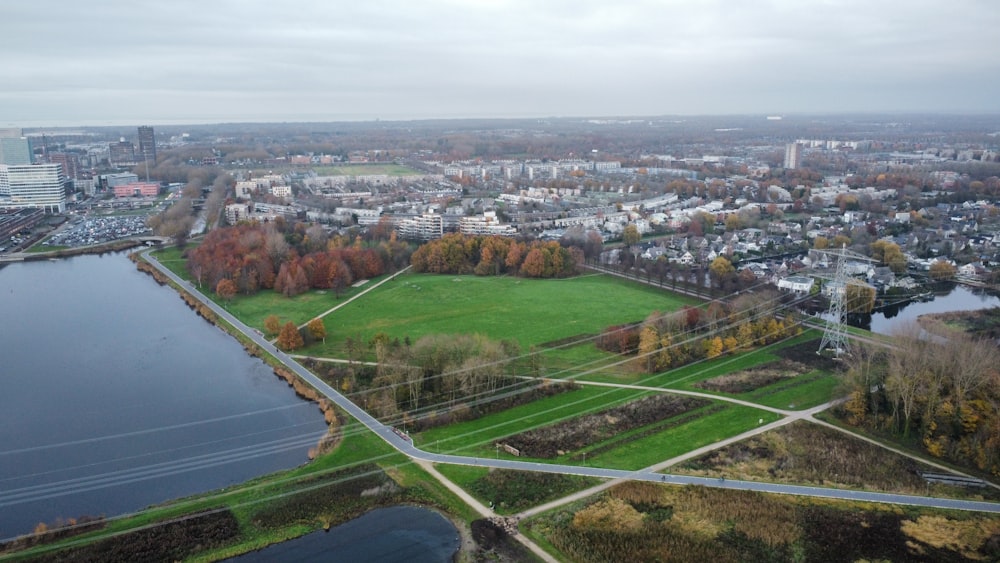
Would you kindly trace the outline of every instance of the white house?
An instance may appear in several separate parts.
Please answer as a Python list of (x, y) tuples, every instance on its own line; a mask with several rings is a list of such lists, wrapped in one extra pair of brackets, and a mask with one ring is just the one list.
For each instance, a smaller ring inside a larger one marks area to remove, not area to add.
[(797, 294), (808, 294), (811, 290), (814, 284), (813, 278), (806, 276), (789, 276), (778, 281), (777, 286), (780, 289), (788, 291)]

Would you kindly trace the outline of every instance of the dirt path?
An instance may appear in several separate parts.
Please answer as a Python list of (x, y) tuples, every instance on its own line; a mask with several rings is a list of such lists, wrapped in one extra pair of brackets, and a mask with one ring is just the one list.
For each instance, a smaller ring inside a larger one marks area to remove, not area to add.
[[(498, 515), (494, 512), (436, 470), (432, 463), (420, 460), (415, 460), (422, 468), (434, 477), (452, 492), (475, 510), (485, 518), (493, 518)], [(517, 534), (512, 537), (530, 550), (541, 559), (549, 563), (557, 563), (559, 562), (540, 547), (522, 534)]]

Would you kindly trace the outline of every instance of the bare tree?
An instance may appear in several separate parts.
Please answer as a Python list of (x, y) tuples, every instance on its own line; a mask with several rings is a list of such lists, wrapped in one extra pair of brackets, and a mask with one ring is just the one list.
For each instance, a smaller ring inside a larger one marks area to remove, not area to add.
[(893, 407), (893, 419), (897, 426), (901, 423), (904, 436), (908, 436), (911, 421), (919, 398), (928, 394), (937, 395), (934, 390), (939, 387), (940, 381), (935, 375), (931, 360), (930, 343), (919, 326), (914, 323), (909, 323), (893, 333), (895, 345), (890, 351), (885, 382), (886, 395)]

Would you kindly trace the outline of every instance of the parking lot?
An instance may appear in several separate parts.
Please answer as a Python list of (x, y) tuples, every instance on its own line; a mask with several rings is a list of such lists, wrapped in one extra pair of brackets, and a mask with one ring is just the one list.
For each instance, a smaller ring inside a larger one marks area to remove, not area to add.
[(73, 247), (93, 245), (129, 237), (147, 234), (153, 232), (146, 224), (146, 215), (139, 216), (118, 216), (100, 217), (80, 219), (73, 222), (45, 241), (42, 245), (51, 246), (62, 246)]

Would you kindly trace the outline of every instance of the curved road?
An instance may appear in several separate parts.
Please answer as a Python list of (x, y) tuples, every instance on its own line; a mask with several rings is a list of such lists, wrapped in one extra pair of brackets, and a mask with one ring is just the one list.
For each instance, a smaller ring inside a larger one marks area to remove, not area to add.
[(1000, 513), (1000, 503), (952, 499), (840, 489), (688, 476), (658, 473), (652, 468), (634, 471), (565, 465), (431, 453), (419, 449), (393, 429), (383, 424), (303, 367), (291, 357), (278, 349), (254, 329), (244, 324), (234, 316), (201, 293), (190, 283), (176, 275), (149, 255), (152, 249), (141, 254), (161, 272), (194, 296), (263, 349), (277, 358), (295, 373), (393, 447), (412, 459), (427, 462), (489, 467), (516, 470), (578, 475), (615, 480), (636, 480), (681, 485), (698, 485), (711, 487), (870, 502), (888, 503), (960, 510)]

